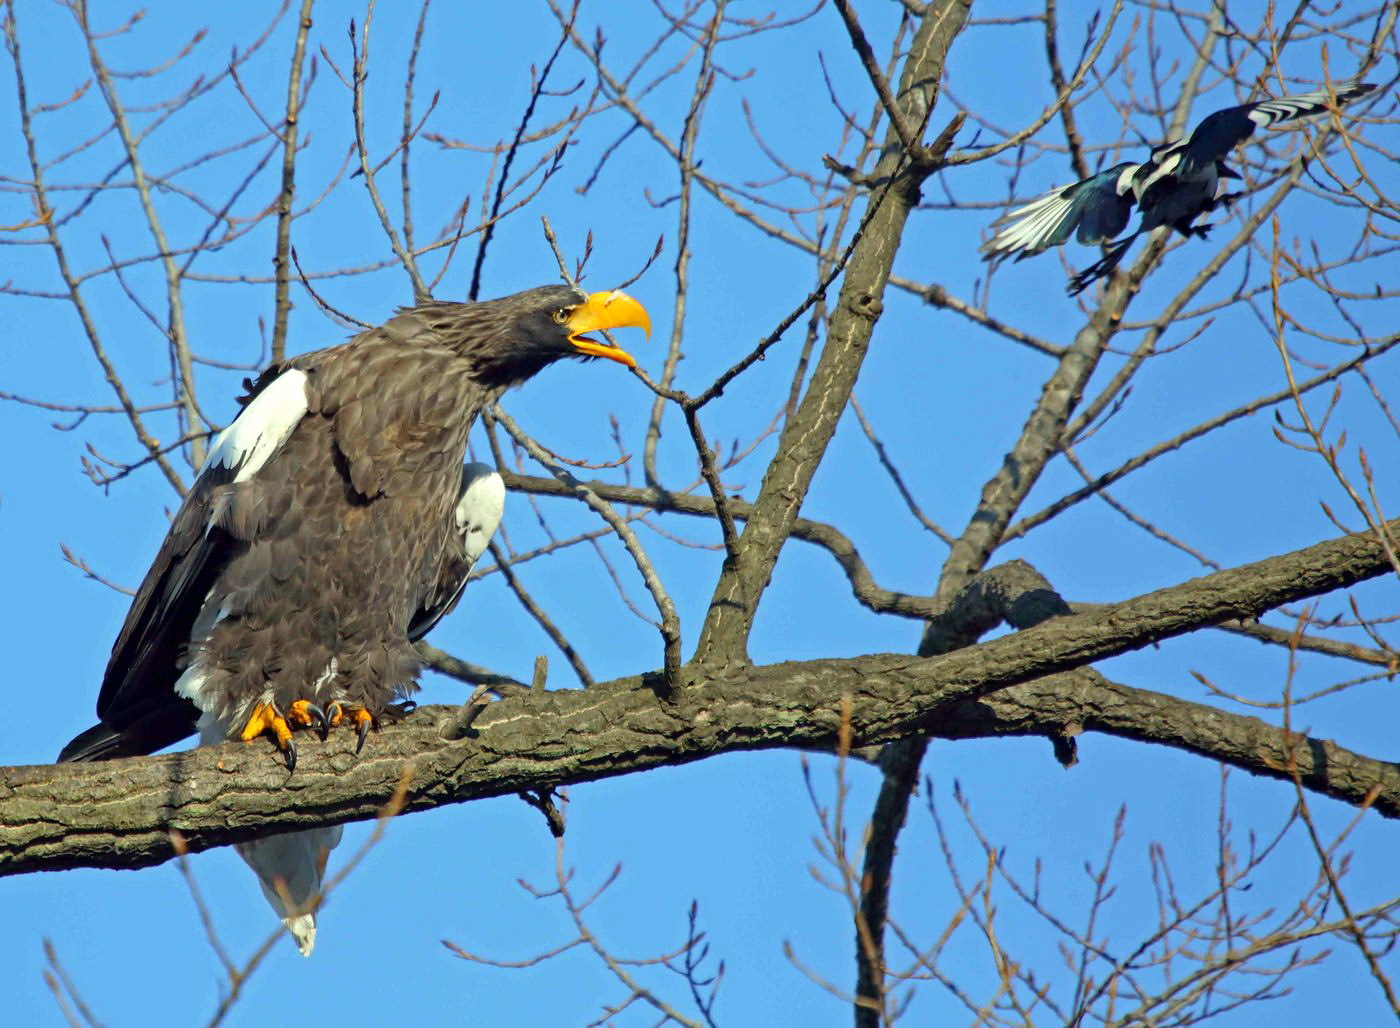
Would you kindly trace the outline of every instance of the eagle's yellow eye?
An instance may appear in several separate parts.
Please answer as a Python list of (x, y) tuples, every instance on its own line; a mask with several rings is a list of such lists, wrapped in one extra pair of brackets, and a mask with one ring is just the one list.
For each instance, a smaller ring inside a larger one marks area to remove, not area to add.
[(569, 319), (572, 309), (566, 308), (555, 310), (552, 316), (554, 322), (561, 324), (565, 324)]

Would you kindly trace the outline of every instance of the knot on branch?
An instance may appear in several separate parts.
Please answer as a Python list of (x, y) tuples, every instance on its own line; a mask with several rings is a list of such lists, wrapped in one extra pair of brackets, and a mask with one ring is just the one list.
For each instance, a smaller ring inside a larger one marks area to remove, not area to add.
[(1053, 617), (1072, 614), (1071, 607), (1031, 564), (1018, 559), (985, 571), (973, 578), (942, 612), (929, 620), (922, 649), (924, 655), (949, 652), (970, 644), (1003, 622), (1019, 630), (1031, 627)]

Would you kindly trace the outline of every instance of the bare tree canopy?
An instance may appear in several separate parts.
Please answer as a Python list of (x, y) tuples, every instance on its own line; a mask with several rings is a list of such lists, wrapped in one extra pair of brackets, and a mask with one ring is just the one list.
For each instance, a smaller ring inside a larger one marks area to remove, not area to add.
[[(326, 2), (151, 9), (4, 0), (8, 115), (0, 124), (6, 344), (0, 413), (11, 456), (1, 485), (13, 704), (0, 736), (0, 887), (12, 1015), (21, 1023), (284, 1022), (290, 1001), (331, 1022), (617, 1023), (1191, 1023), (1224, 1015), (1377, 1023), (1400, 1014), (1400, 891), (1395, 884), (1400, 435), (1397, 417), (1395, 4), (1279, 7), (1230, 2), (821, 2), (767, 11), (724, 2), (362, 5)], [(469, 449), (506, 479), (506, 518), (459, 604), (425, 642), (424, 707), (373, 735), (357, 759), (352, 734), (302, 743), (293, 774), (266, 740), (94, 764), (50, 765), (61, 744), (87, 724), (115, 631), (168, 523), (247, 378), (273, 361), (338, 342), (418, 301), (487, 299), (562, 278), (593, 290), (623, 285), (652, 311), (653, 344), (629, 346), (641, 366), (550, 370), (485, 413)], [(299, 959), (228, 846), (274, 832), (358, 822), (331, 862), (315, 957)]]

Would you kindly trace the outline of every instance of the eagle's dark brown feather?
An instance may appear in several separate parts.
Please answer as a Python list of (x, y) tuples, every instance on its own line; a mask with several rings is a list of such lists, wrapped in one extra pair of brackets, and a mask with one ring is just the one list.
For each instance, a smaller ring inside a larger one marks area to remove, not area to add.
[[(415, 307), (341, 345), (296, 357), (265, 371), (241, 401), (245, 408), (289, 371), (305, 373), (305, 410), (272, 454), (242, 481), (234, 469), (215, 464), (203, 471), (186, 497), (118, 635), (98, 701), (99, 724), (70, 742), (60, 760), (89, 760), (153, 752), (194, 732), (202, 709), (205, 730), (231, 734), (252, 703), (271, 702), (283, 711), (300, 698), (325, 706), (335, 699), (361, 705), (378, 718), (395, 697), (411, 693), (420, 664), (408, 632), (441, 615), (444, 579), (457, 555), (450, 540), (468, 434), (484, 405), (560, 357), (581, 355), (556, 313), (580, 306), (587, 297), (573, 289), (556, 285), (480, 304), (430, 303)], [(199, 708), (177, 692), (177, 685), (199, 698)]]

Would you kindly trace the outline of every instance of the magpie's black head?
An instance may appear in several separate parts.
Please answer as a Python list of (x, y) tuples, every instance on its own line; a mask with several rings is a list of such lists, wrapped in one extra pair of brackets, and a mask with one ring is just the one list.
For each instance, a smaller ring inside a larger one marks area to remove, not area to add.
[(566, 357), (590, 358), (603, 357), (634, 368), (636, 361), (623, 350), (585, 333), (630, 326), (642, 328), (649, 336), (650, 318), (640, 303), (621, 291), (587, 293), (564, 284), (538, 287), (497, 299), (473, 304), (430, 304), (418, 311), (433, 317), (440, 337), (476, 366), (475, 378), (489, 388), (505, 388), (527, 380), (550, 363)]

